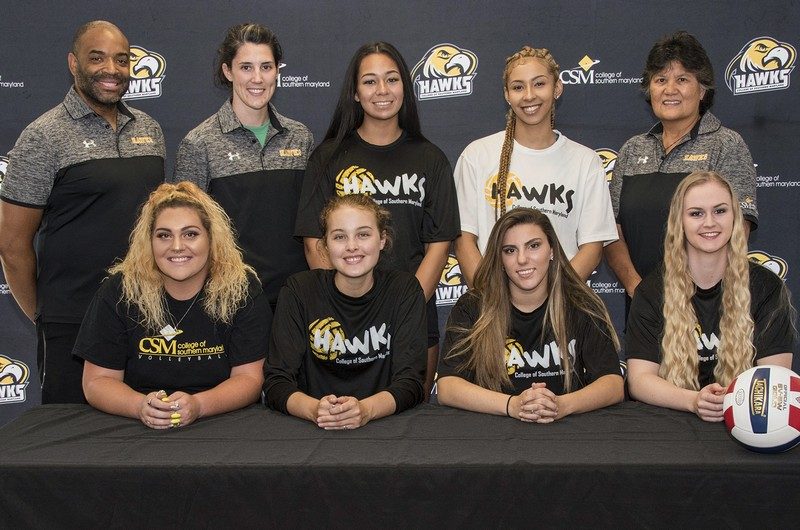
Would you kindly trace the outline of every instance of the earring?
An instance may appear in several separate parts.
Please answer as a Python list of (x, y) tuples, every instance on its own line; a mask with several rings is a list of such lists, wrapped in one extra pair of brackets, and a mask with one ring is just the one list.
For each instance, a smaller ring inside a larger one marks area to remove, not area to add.
[(550, 259), (550, 261), (553, 261), (554, 258), (553, 254), (551, 254)]

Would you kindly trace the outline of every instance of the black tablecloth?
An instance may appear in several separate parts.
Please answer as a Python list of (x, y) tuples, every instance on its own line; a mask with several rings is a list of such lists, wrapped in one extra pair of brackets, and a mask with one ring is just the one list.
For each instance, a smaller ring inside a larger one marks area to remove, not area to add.
[(185, 428), (154, 432), (135, 420), (110, 416), (81, 405), (47, 405), (29, 411), (0, 430), (0, 512), (6, 520), (30, 526), (141, 527), (230, 527), (236, 524), (263, 527), (516, 527), (621, 525), (627, 527), (749, 527), (762, 525), (796, 527), (800, 517), (800, 449), (775, 456), (750, 453), (730, 439), (722, 424), (707, 424), (693, 415), (625, 402), (601, 411), (566, 418), (551, 425), (524, 424), (515, 420), (426, 405), (352, 431), (326, 432), (310, 423), (256, 407), (200, 421)]

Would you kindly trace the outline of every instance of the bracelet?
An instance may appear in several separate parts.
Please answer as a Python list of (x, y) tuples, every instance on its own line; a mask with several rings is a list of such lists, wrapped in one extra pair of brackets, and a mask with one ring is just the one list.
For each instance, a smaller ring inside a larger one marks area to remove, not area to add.
[(511, 395), (509, 395), (506, 406), (506, 415), (511, 418), (509, 410), (510, 402), (513, 396), (513, 394)]

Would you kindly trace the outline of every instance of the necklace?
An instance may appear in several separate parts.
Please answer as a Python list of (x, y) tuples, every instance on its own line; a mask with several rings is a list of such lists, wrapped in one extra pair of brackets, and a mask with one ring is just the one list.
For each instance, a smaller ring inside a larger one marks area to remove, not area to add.
[(175, 337), (183, 332), (183, 331), (178, 328), (183, 320), (194, 305), (203, 289), (200, 289), (193, 298), (191, 303), (179, 320), (175, 323), (167, 302), (165, 296), (163, 295), (167, 312), (168, 319), (170, 322), (160, 330), (161, 335), (168, 341), (170, 341)]
[[(693, 120), (691, 124), (685, 129), (681, 133), (677, 138), (677, 139), (668, 145), (664, 146), (665, 154), (670, 152), (673, 147), (681, 140), (685, 137), (688, 132), (692, 129), (699, 119), (700, 118)], [(663, 144), (664, 135), (662, 131), (662, 142)]]

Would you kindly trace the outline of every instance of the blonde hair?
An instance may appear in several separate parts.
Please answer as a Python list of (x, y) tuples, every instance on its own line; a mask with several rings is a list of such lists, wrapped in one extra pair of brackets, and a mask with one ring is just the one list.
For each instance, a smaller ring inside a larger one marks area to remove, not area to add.
[(507, 337), (510, 331), (511, 304), (508, 277), (503, 268), (502, 255), (503, 240), (507, 231), (516, 225), (531, 224), (540, 227), (545, 234), (554, 256), (549, 263), (547, 278), (548, 297), (542, 332), (543, 340), (548, 329), (552, 329), (561, 356), (561, 368), (565, 371), (564, 382), (565, 392), (570, 392), (573, 368), (569, 350), (569, 333), (576, 331), (567, 318), (568, 308), (587, 315), (602, 326), (601, 332), (610, 338), (615, 348), (619, 350), (619, 342), (605, 306), (596, 293), (581, 280), (570, 264), (558, 240), (549, 218), (539, 211), (531, 208), (515, 208), (501, 217), (494, 226), (488, 240), (486, 252), (477, 269), (473, 289), (467, 292), (464, 296), (477, 296), (480, 301), (480, 315), (471, 329), (451, 327), (450, 331), (465, 334), (453, 344), (448, 357), (465, 356), (462, 368), (475, 372), (476, 385), (496, 391), (513, 386), (507, 370), (504, 354)]
[[(516, 118), (512, 108), (507, 110), (505, 135), (500, 158), (500, 165), (497, 177), (497, 198), (495, 204), (495, 221), (506, 212), (506, 204), (507, 180), (514, 141), (516, 125)], [(548, 49), (544, 48), (533, 48), (525, 46), (506, 59), (503, 75), (504, 92), (508, 90), (508, 81), (511, 72), (518, 62), (528, 58), (539, 59), (544, 62), (557, 84), (559, 77), (559, 66)], [(554, 105), (551, 109), (550, 124), (553, 129), (555, 122), (555, 110)]]
[(744, 221), (738, 200), (729, 183), (715, 171), (692, 172), (680, 182), (671, 200), (664, 246), (664, 301), (663, 305), (664, 331), (661, 341), (662, 359), (659, 371), (661, 377), (681, 388), (699, 390), (699, 362), (696, 333), (697, 317), (691, 300), (696, 290), (688, 265), (683, 215), (686, 194), (694, 187), (713, 182), (725, 188), (730, 195), (733, 218), (732, 234), (727, 244), (727, 263), (722, 280), (722, 299), (720, 323), (720, 340), (717, 350), (714, 380), (725, 387), (739, 374), (753, 365), (755, 350), (753, 343), (754, 323), (750, 312), (751, 301), (749, 267)]
[(257, 279), (254, 269), (243, 262), (242, 253), (236, 243), (230, 219), (221, 206), (192, 182), (181, 182), (177, 184), (164, 183), (152, 192), (142, 208), (129, 239), (130, 247), (124, 259), (110, 268), (109, 273), (120, 273), (122, 277), (122, 292), (121, 301), (138, 308), (141, 315), (140, 324), (151, 331), (157, 331), (166, 324), (168, 311), (164, 294), (163, 276), (156, 263), (152, 248), (152, 238), (157, 217), (164, 209), (184, 207), (195, 210), (208, 234), (210, 244), (208, 277), (204, 289), (204, 310), (212, 319), (229, 323), (234, 315), (245, 303), (248, 295), (249, 275)]

